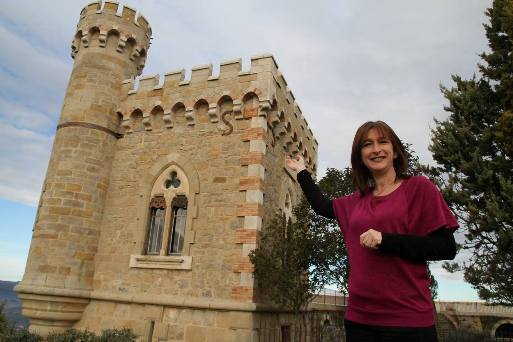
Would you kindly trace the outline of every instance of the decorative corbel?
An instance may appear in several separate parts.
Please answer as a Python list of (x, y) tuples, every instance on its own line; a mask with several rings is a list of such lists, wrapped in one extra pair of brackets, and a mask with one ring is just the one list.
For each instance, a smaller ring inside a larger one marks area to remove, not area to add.
[(172, 115), (171, 116), (172, 112), (169, 110), (167, 111), (165, 111), (163, 116), (163, 120), (166, 128), (171, 129), (169, 128), (173, 128)]
[(268, 116), (268, 121), (272, 127), (276, 127), (280, 122), (277, 110), (270, 110)]
[(146, 131), (151, 131), (152, 129), (150, 114), (148, 113), (143, 113), (142, 123), (144, 126)]
[(107, 36), (107, 31), (102, 29), (101, 31), (100, 29), (99, 38), (98, 36), (99, 41), (99, 45), (100, 47), (104, 47), (106, 46)]
[(275, 134), (276, 138), (281, 139), (281, 137), (285, 135), (286, 133), (285, 123), (279, 122), (275, 128)]
[(209, 119), (211, 123), (215, 123), (219, 122), (219, 117), (218, 119), (216, 104), (210, 104), (209, 107), (208, 113)]
[(292, 145), (293, 142), (291, 136), (290, 138), (290, 134), (289, 136), (288, 134), (286, 139), (284, 139), (283, 144), (283, 148), (288, 151), (289, 149), (289, 145)]
[(186, 109), (184, 115), (187, 121), (187, 125), (191, 126), (195, 125), (195, 121), (193, 108), (189, 107), (187, 108)]
[(268, 100), (261, 100), (259, 104), (259, 111), (258, 116), (260, 116), (267, 117), (269, 110), (270, 112), (271, 106), (271, 102)]
[(71, 53), (71, 57), (74, 59), (75, 58), (77, 53), (78, 53), (78, 48), (76, 46), (72, 45)]
[(127, 37), (121, 36), (120, 35), (116, 49), (117, 52), (121, 53), (123, 52), (126, 45), (127, 39)]
[(288, 147), (289, 152), (293, 155), (297, 154), (298, 152), (299, 154), (299, 149), (296, 143), (292, 143), (291, 141), (290, 146), (291, 147)]
[(89, 43), (89, 36), (88, 32), (86, 32), (82, 34), (81, 41), (84, 47), (88, 47)]
[(128, 118), (124, 119), (123, 120), (121, 123), (121, 127), (126, 131), (124, 132), (128, 134), (132, 133), (132, 128), (130, 124), (130, 119)]
[(232, 115), (233, 113), (234, 119), (239, 120), (244, 119), (243, 114), (241, 110), (241, 100), (239, 99), (235, 99), (233, 102)]
[(137, 74), (138, 76), (141, 75), (144, 67), (144, 61), (140, 63), (137, 66)]
[(131, 59), (129, 60), (135, 61), (136, 58), (140, 56), (141, 49), (139, 47), (135, 46), (134, 47), (131, 53), (129, 58)]

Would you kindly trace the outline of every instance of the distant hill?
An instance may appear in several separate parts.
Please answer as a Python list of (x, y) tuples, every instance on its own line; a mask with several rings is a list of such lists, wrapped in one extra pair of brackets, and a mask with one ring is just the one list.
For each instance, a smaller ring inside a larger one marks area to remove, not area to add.
[(21, 303), (13, 289), (17, 282), (5, 281), (0, 280), (0, 303), (5, 303), (4, 309), (4, 313), (6, 317), (10, 324), (15, 325), (19, 327), (28, 327), (29, 322), (27, 318), (26, 318), (21, 315)]

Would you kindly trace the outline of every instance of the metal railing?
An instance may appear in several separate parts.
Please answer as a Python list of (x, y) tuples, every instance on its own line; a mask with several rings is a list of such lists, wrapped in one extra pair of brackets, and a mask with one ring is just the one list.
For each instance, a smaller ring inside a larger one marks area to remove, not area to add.
[(318, 304), (322, 304), (340, 306), (346, 306), (347, 304), (347, 297), (341, 293), (335, 290), (331, 289), (324, 288), (321, 292), (319, 292), (313, 300), (312, 303)]

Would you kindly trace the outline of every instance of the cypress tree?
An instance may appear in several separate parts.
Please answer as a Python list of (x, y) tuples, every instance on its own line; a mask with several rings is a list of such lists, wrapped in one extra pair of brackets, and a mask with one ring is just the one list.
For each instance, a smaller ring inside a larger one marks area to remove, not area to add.
[(440, 165), (430, 169), (431, 176), (436, 177), (448, 203), (458, 216), (465, 233), (465, 240), (461, 247), (469, 253), (469, 259), (461, 263), (445, 263), (445, 268), (450, 271), (463, 270), (465, 279), (478, 291), (479, 297), (489, 302), (513, 305), (513, 99), (513, 2), (509, 0), (495, 0), (486, 13), (490, 22), (484, 25), (490, 50), (481, 54), (481, 62), (478, 66), (480, 75), (467, 80), (457, 75), (451, 76), (455, 84), (452, 88), (440, 87), (449, 104), (444, 108), (450, 115), (445, 121), (435, 120), (436, 125), (432, 132), (432, 142), (430, 147), (434, 160)]

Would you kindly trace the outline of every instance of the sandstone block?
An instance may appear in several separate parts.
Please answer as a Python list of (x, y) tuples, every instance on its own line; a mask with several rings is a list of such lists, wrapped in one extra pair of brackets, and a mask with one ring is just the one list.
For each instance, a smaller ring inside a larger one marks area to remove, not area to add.
[(244, 154), (240, 156), (241, 164), (242, 165), (259, 164), (263, 164), (263, 157), (264, 155), (260, 152), (249, 152)]
[(255, 323), (255, 319), (252, 313), (246, 312), (218, 312), (216, 316), (216, 327), (222, 328), (235, 329), (252, 329)]
[(236, 243), (256, 243), (257, 241), (257, 230), (255, 229), (237, 229), (235, 233), (235, 239)]
[(172, 324), (168, 324), (167, 338), (173, 340), (182, 340), (184, 339), (185, 331), (185, 327), (182, 325)]
[(233, 268), (234, 272), (239, 272), (237, 273), (243, 272), (250, 273), (254, 272), (254, 266), (251, 262), (249, 258), (250, 257), (239, 257), (239, 258), (235, 263)]
[(238, 286), (234, 286), (233, 288), (232, 286), (231, 297), (233, 299), (239, 301), (247, 302), (251, 302), (253, 298), (253, 293), (254, 289), (252, 287)]
[(259, 190), (263, 191), (264, 187), (264, 183), (261, 177), (257, 176), (248, 176), (244, 177), (240, 177), (239, 185), (239, 189), (240, 191), (247, 190)]
[(241, 136), (241, 140), (243, 141), (258, 140), (263, 140), (265, 136), (265, 131), (263, 128), (259, 127), (254, 127), (256, 128), (249, 128), (245, 130)]
[(234, 338), (234, 332), (233, 330), (217, 328), (208, 328), (207, 332), (206, 341), (207, 342), (237, 342)]
[(239, 204), (237, 208), (237, 216), (263, 216), (263, 208), (261, 204), (255, 203), (246, 203), (242, 204)]
[(187, 326), (185, 329), (185, 339), (183, 339), (187, 342), (206, 342), (207, 330), (206, 328), (198, 326), (190, 325), (192, 326)]

